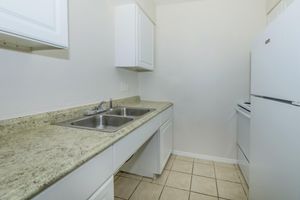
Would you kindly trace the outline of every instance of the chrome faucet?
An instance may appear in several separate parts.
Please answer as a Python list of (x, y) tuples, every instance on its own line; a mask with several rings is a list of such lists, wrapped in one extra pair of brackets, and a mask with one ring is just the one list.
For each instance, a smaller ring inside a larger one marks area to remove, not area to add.
[(101, 101), (100, 103), (96, 108), (97, 111), (104, 111), (105, 110), (104, 107), (103, 107), (106, 102), (105, 101)]
[[(103, 106), (107, 103), (105, 101), (101, 101), (98, 106), (97, 105), (94, 109), (86, 111), (85, 114), (87, 116), (99, 114), (106, 111), (107, 110), (109, 109), (104, 109), (106, 108)], [(113, 98), (110, 98), (109, 103), (109, 108), (111, 110), (113, 108), (112, 99)]]
[(105, 111), (104, 107), (103, 106), (105, 102), (101, 102), (99, 105), (90, 110), (85, 111), (84, 115), (89, 116), (99, 114)]

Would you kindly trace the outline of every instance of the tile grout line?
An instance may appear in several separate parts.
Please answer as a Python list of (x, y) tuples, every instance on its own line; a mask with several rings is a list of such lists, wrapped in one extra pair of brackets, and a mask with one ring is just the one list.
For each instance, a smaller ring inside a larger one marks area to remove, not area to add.
[[(228, 180), (215, 178), (217, 180), (227, 182), (238, 184), (241, 184), (241, 182), (237, 182)], [(208, 178), (209, 178), (209, 177), (208, 176)]]
[[(241, 182), (238, 182), (224, 179), (218, 178), (217, 179), (215, 174), (215, 177), (204, 176), (204, 175), (193, 174), (192, 175), (206, 178), (207, 178), (219, 180), (232, 183), (241, 184)], [(179, 173), (182, 173), (188, 175), (190, 175), (192, 174), (191, 173), (190, 173), (179, 171), (171, 169), (172, 170), (168, 170), (171, 171)], [(215, 169), (214, 170), (215, 172)]]
[[(160, 200), (163, 192), (166, 186), (168, 179), (170, 175), (172, 167), (173, 167), (174, 162), (176, 158), (176, 155), (175, 158), (174, 158), (170, 168), (171, 168), (171, 169), (170, 169), (165, 182), (163, 186), (162, 190), (159, 196), (158, 200)], [(171, 158), (170, 156), (169, 160)], [(172, 157), (172, 154), (171, 155)]]
[(158, 200), (160, 200), (163, 192), (166, 186), (166, 183), (168, 179), (170, 172), (167, 177), (166, 182), (164, 184), (159, 196)]
[[(229, 181), (221, 179), (217, 179), (216, 176), (217, 175), (215, 175), (214, 179), (213, 177), (208, 177), (197, 175), (192, 174), (184, 173), (185, 174), (193, 176), (195, 176), (207, 178), (215, 180), (217, 182), (219, 180), (226, 182), (234, 183), (237, 184), (241, 184), (236, 182), (230, 181)], [(208, 194), (195, 191), (192, 191), (195, 193), (203, 195), (212, 197), (219, 198), (218, 186), (216, 184), (217, 192), (217, 196), (212, 195)], [(170, 187), (171, 188), (180, 190), (188, 192), (193, 192), (190, 190), (189, 190), (178, 188), (173, 186), (169, 186), (165, 184), (164, 186)], [(169, 171), (169, 174), (173, 171), (173, 172), (182, 173), (184, 172), (181, 172), (170, 170), (166, 170)], [(216, 174), (215, 170), (214, 163), (213, 166), (215, 174)], [(153, 183), (153, 184), (160, 185), (162, 184)], [(225, 199), (227, 198), (222, 198)], [(231, 199), (226, 199), (229, 200)], [(169, 177), (169, 175), (167, 176)], [(167, 180), (166, 181), (167, 183)]]
[[(217, 196), (209, 194), (199, 192), (195, 191), (191, 191), (194, 193), (199, 194), (210, 197), (219, 198)], [(179, 190), (187, 192), (191, 192), (188, 190), (182, 189), (174, 187), (175, 186), (170, 186), (166, 185), (166, 187), (167, 187)], [(225, 198), (224, 198), (222, 199), (227, 199)]]
[[(240, 181), (240, 182), (233, 181), (225, 179), (219, 178), (217, 178), (216, 174), (216, 170), (215, 171), (215, 179), (218, 180), (232, 183), (241, 184), (243, 183), (241, 182), (240, 178), (239, 179)], [(216, 168), (214, 163), (214, 169), (216, 169)], [(238, 177), (240, 176), (238, 175), (237, 173)], [(236, 167), (235, 170), (236, 172)]]
[(248, 199), (248, 196), (243, 185), (243, 181), (246, 181), (241, 179), (243, 178), (243, 179), (245, 178), (240, 176), (242, 175), (243, 177), (241, 170), (239, 166), (237, 168), (239, 169), (236, 169), (240, 171), (239, 172), (238, 174), (242, 187), (247, 199)]
[(218, 186), (218, 182), (217, 184), (218, 180), (217, 178), (216, 171), (215, 162), (213, 162), (214, 172), (215, 177), (215, 181), (217, 193), (218, 200), (220, 198)]
[[(194, 174), (189, 174), (185, 173), (183, 174), (190, 175), (200, 177), (211, 179), (218, 181), (216, 180), (218, 180), (226, 182), (234, 183), (237, 184), (241, 184), (239, 183), (230, 181), (219, 179), (213, 178), (215, 177), (210, 177), (202, 176)], [(172, 186), (168, 186), (168, 184), (167, 186), (172, 188), (181, 190), (185, 191), (189, 191), (189, 190), (178, 188)], [(167, 184), (163, 184), (155, 183), (152, 181), (150, 182), (141, 180), (143, 181), (141, 182), (146, 182), (151, 183), (157, 185), (165, 185)], [(166, 170), (164, 171), (169, 171), (169, 173), (170, 175), (171, 170)], [(181, 173), (183, 172), (174, 171), (173, 172)], [(129, 179), (137, 180), (139, 179), (130, 178)], [(196, 193), (202, 194), (203, 193), (195, 192)], [(205, 194), (209, 196), (211, 195), (207, 194)], [(123, 178), (127, 178), (129, 177), (125, 177)], [(169, 178), (169, 174), (168, 176)]]
[(134, 189), (132, 193), (131, 194), (128, 199), (117, 196), (116, 197), (114, 193), (114, 197), (121, 198), (119, 199), (125, 200), (129, 200), (133, 194), (136, 190), (138, 186), (139, 186), (142, 181), (142, 179), (139, 180), (131, 177), (132, 178), (121, 176), (119, 176), (118, 179), (121, 178), (131, 179), (132, 180), (139, 181), (137, 185)]
[[(193, 176), (195, 176), (213, 179), (216, 181), (217, 197), (216, 196), (198, 192), (195, 192), (195, 193), (207, 196), (209, 196), (217, 198), (221, 200), (220, 198), (229, 200), (230, 199), (220, 197), (217, 181), (219, 180), (222, 181), (229, 182), (237, 184), (242, 185), (243, 191), (246, 196), (247, 200), (248, 198), (245, 189), (243, 186), (243, 182), (242, 182), (240, 173), (238, 173), (239, 168), (235, 165), (234, 166), (235, 172), (237, 173), (240, 183), (233, 181), (221, 179), (218, 179), (217, 176), (216, 170), (217, 166), (215, 162), (211, 162), (214, 170), (214, 178), (200, 175), (194, 174), (195, 168), (195, 164), (198, 164), (195, 160), (194, 158), (192, 162), (191, 161), (179, 160), (181, 161), (188, 162), (192, 163), (192, 167), (191, 173), (189, 173), (173, 170), (174, 163), (177, 158), (177, 157), (173, 155), (173, 157), (172, 161), (170, 165), (170, 169), (166, 169), (162, 170), (168, 172), (166, 179), (163, 184), (156, 183), (152, 182), (154, 181), (153, 178), (151, 182), (145, 181), (143, 181), (143, 176), (138, 176), (141, 178), (139, 179), (138, 179), (134, 177), (130, 177), (122, 176), (120, 173), (119, 176), (113, 181), (116, 181), (121, 177), (139, 181), (137, 185), (129, 197), (129, 199), (132, 198), (133, 194), (135, 193), (142, 182), (146, 182), (157, 185), (163, 186), (158, 198), (158, 200), (160, 200), (162, 196), (163, 192), (166, 188), (167, 187), (184, 191), (189, 192), (188, 199), (192, 198), (191, 197), (192, 188)], [(172, 186), (168, 186), (167, 183), (169, 179), (171, 172), (175, 172), (190, 175), (191, 177), (189, 190), (177, 188)], [(211, 164), (198, 163), (200, 164), (209, 166)], [(126, 199), (114, 196), (123, 200), (127, 200)], [(125, 173), (129, 175), (131, 174), (129, 173)]]
[(127, 200), (126, 199), (115, 196), (113, 197), (116, 198), (123, 200)]
[[(240, 176), (237, 172), (237, 169), (238, 170), (236, 165), (234, 165), (234, 169), (235, 173), (237, 173), (238, 177), (240, 181), (241, 182), (237, 182), (223, 179), (217, 179), (217, 175), (216, 178), (216, 182), (219, 180), (220, 181), (232, 183), (241, 185), (243, 189), (244, 193), (246, 193), (242, 184), (242, 182)], [(223, 198), (221, 199), (228, 200), (232, 200), (230, 199), (229, 199), (222, 197), (219, 196), (218, 187), (218, 183), (217, 185), (218, 199)], [(214, 161), (214, 166), (216, 172), (216, 166)], [(246, 197), (248, 200), (247, 194)], [(216, 176), (216, 173), (215, 174)]]
[[(194, 191), (192, 192), (198, 194), (199, 194), (210, 197), (217, 198), (219, 197), (210, 194), (202, 193)], [(179, 190), (187, 192), (191, 192), (188, 190), (182, 189), (171, 186), (165, 186), (167, 187)], [(224, 198), (225, 200), (227, 199), (225, 198)], [(228, 200), (230, 200), (229, 198)]]
[[(241, 178), (240, 173), (238, 173), (238, 169), (239, 170), (241, 169), (237, 166), (239, 165), (234, 165), (234, 170), (238, 177), (239, 181), (240, 182), (234, 181), (223, 179), (217, 179), (217, 178), (216, 176), (216, 181), (220, 180), (219, 181), (227, 182), (235, 184), (237, 184), (241, 185), (242, 188), (247, 200), (248, 200), (248, 196), (243, 185)], [(226, 198), (221, 197), (218, 198), (220, 198), (228, 200), (231, 200)], [(217, 185), (217, 189), (218, 191), (218, 187)]]
[[(128, 200), (130, 200), (130, 199), (133, 195), (137, 189), (140, 184), (141, 184), (142, 180), (141, 178), (139, 181), (139, 182), (132, 193), (129, 197)], [(136, 180), (135, 178), (134, 180)]]
[(188, 200), (190, 200), (191, 193), (192, 183), (194, 168), (194, 166), (195, 162), (193, 158), (192, 170), (190, 184), (189, 191), (189, 195)]
[[(187, 175), (191, 175), (190, 190), (187, 190), (178, 188), (171, 186), (167, 186), (175, 189), (177, 189), (190, 192), (190, 193), (192, 192), (191, 188), (192, 184), (192, 177), (195, 176), (207, 178), (215, 180), (216, 184), (217, 194), (217, 196), (211, 195), (204, 193), (196, 192), (194, 193), (201, 194), (207, 196), (216, 197), (214, 198), (219, 198), (219, 196), (217, 184), (217, 180), (216, 175), (214, 162), (211, 163), (213, 164), (207, 164), (199, 163), (199, 164), (207, 166), (212, 166), (214, 170), (214, 177), (211, 177), (199, 175), (193, 173), (194, 169), (194, 165), (198, 163), (194, 161), (196, 160), (193, 160), (192, 171), (192, 173), (188, 173), (184, 172), (171, 169), (170, 171), (176, 172), (178, 173), (182, 173)], [(187, 162), (192, 162), (190, 161), (184, 161)], [(189, 197), (190, 199), (190, 195), (189, 193)], [(227, 181), (230, 182), (232, 181)]]

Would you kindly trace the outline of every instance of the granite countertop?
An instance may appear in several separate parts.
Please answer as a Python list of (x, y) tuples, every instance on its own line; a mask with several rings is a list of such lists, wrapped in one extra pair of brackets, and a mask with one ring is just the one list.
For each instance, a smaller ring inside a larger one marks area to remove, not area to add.
[[(137, 101), (131, 102), (122, 102), (123, 106), (150, 108), (157, 109), (151, 112), (131, 123), (117, 132), (111, 133), (81, 129), (70, 128), (48, 124), (41, 126), (35, 125), (26, 129), (24, 123), (22, 125), (22, 130), (12, 131), (10, 130), (9, 134), (0, 134), (0, 200), (19, 200), (30, 199), (83, 164), (87, 161), (100, 153), (117, 141), (131, 132), (158, 114), (172, 105), (172, 103), (168, 102)], [(6, 126), (0, 124), (0, 131), (4, 132)], [(13, 127), (11, 124), (10, 129)]]

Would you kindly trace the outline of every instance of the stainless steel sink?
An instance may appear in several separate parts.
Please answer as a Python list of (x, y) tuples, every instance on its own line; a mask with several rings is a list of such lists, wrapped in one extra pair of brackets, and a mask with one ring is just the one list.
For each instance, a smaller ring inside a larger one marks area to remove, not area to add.
[(71, 121), (64, 122), (59, 124), (60, 125), (70, 127), (87, 129), (96, 130), (107, 132), (114, 132), (120, 129), (126, 125), (130, 122), (134, 120), (133, 118), (116, 116), (102, 115), (94, 115), (96, 116), (92, 116), (79, 119)]
[(103, 113), (91, 116), (75, 119), (60, 123), (57, 125), (77, 128), (95, 130), (106, 132), (114, 132), (119, 130), (125, 126), (129, 123), (150, 112), (154, 110), (155, 109), (140, 108), (118, 107), (116, 107), (104, 112)]
[(104, 114), (113, 115), (123, 116), (126, 117), (126, 116), (133, 117), (140, 117), (150, 112), (151, 111), (153, 111), (153, 109), (139, 108), (132, 108), (126, 107), (123, 107), (119, 108), (115, 108), (110, 111), (109, 111)]

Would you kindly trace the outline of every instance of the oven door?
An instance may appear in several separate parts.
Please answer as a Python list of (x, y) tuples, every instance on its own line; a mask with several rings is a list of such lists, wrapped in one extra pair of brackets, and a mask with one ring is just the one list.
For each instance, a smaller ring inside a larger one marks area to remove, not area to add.
[(243, 153), (248, 160), (249, 160), (250, 144), (250, 121), (251, 115), (250, 117), (250, 112), (238, 106), (237, 109), (238, 116), (237, 133), (237, 143)]

